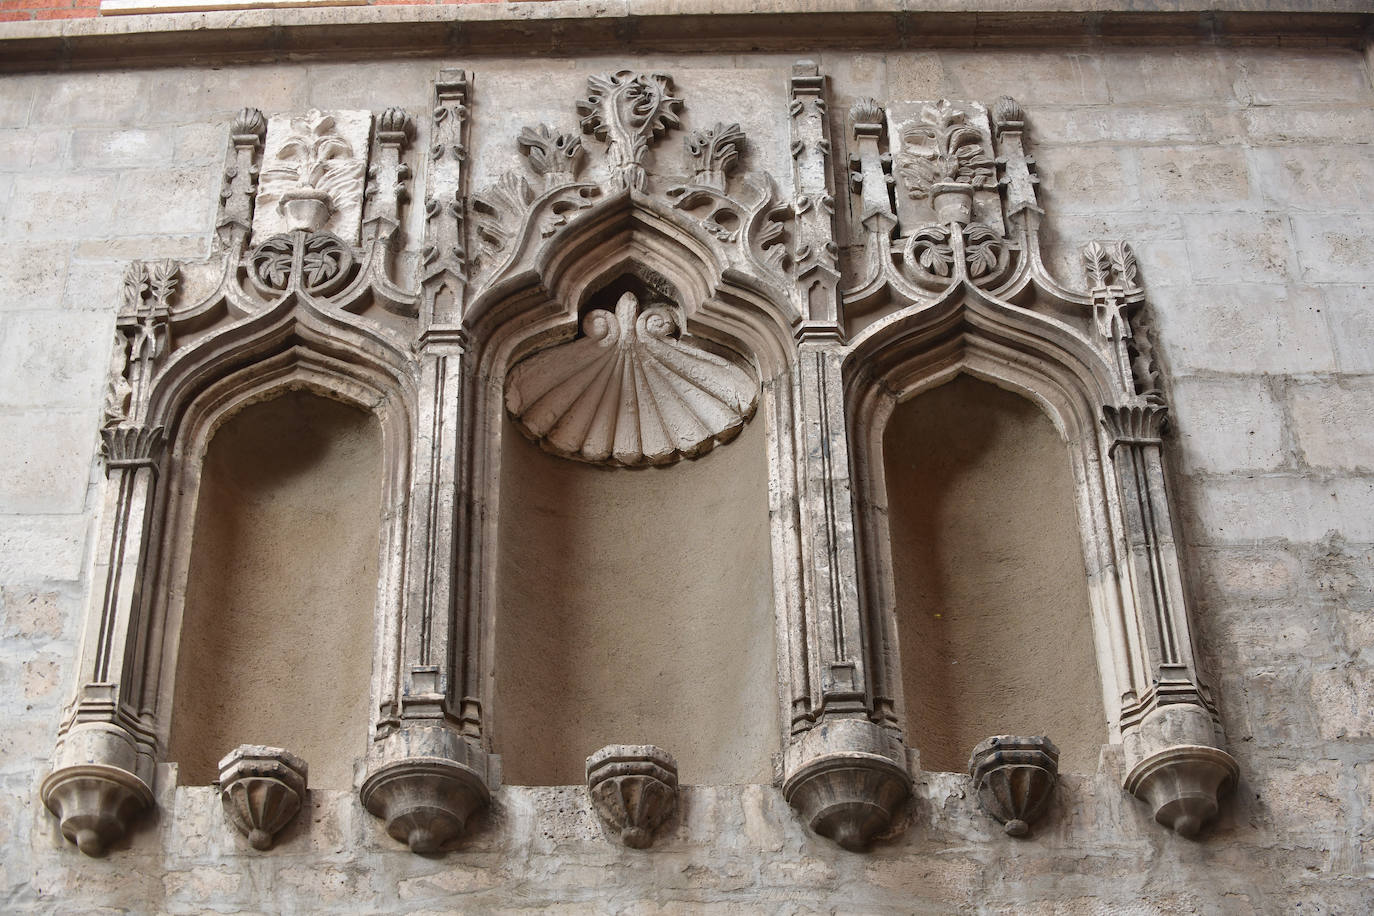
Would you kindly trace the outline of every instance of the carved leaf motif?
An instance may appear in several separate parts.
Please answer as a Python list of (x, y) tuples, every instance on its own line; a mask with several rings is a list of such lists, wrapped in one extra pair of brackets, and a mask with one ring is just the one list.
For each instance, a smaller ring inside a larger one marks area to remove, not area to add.
[(949, 242), (949, 231), (942, 226), (932, 225), (917, 232), (913, 239), (912, 250), (915, 254), (919, 265), (927, 272), (938, 277), (947, 277), (951, 275), (954, 262), (953, 250)]
[(1002, 238), (989, 227), (975, 224), (965, 227), (965, 257), (970, 276), (975, 279), (990, 273), (997, 267), (1004, 245)]
[(136, 313), (139, 309), (148, 290), (148, 272), (146, 266), (141, 262), (133, 262), (126, 268), (122, 282), (122, 298), (123, 310), (127, 313)]
[(737, 162), (746, 137), (738, 123), (725, 124), (718, 121), (712, 128), (693, 131), (685, 140), (686, 147), (693, 160), (697, 172), (723, 176), (727, 175)]
[(1136, 258), (1130, 246), (1124, 242), (1118, 242), (1111, 251), (1111, 262), (1118, 284), (1127, 288), (1137, 287), (1138, 268)]
[(177, 262), (169, 260), (163, 260), (153, 264), (149, 273), (149, 288), (152, 295), (160, 305), (165, 307), (173, 294), (179, 281), (180, 269)]
[(520, 150), (528, 159), (535, 172), (542, 176), (565, 176), (570, 180), (575, 177), (580, 169), (584, 154), (580, 138), (570, 134), (556, 133), (547, 125), (541, 123), (537, 128), (523, 127), (517, 141)]
[(737, 433), (754, 409), (758, 385), (749, 373), (732, 362), (678, 340), (679, 322), (667, 306), (652, 306), (640, 312), (637, 297), (627, 292), (619, 301), (614, 314), (600, 309), (587, 314), (582, 322), (585, 336), (526, 358), (509, 373), (506, 407), (531, 437), (556, 454), (578, 460), (624, 466), (667, 464), (684, 457), (695, 457)]
[(1108, 285), (1110, 259), (1107, 250), (1101, 245), (1094, 241), (1084, 247), (1083, 254), (1089, 285), (1094, 288), (1104, 287)]

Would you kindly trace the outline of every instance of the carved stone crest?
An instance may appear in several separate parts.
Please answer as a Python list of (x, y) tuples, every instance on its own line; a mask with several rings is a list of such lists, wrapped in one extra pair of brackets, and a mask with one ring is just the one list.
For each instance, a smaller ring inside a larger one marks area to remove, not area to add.
[(328, 229), (350, 244), (358, 244), (372, 120), (370, 111), (322, 111), (314, 110), (298, 117), (280, 115), (269, 118), (265, 153), (253, 224), (256, 239), (299, 229), (315, 232)]

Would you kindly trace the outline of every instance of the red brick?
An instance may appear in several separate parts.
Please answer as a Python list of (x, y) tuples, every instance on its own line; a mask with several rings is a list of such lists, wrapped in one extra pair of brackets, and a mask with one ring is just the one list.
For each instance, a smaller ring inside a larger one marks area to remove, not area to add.
[(89, 18), (98, 15), (97, 10), (87, 9), (66, 9), (64, 10), (43, 10), (36, 13), (34, 18), (40, 20), (72, 19), (77, 18)]
[(7, 21), (27, 21), (31, 19), (32, 13), (26, 10), (4, 10), (0, 12), (0, 22)]

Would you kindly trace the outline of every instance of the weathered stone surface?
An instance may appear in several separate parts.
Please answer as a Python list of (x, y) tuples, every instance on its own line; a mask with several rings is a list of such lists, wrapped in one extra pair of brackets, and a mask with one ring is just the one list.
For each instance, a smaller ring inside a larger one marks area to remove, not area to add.
[[(1208, 670), (1241, 782), (1195, 848), (1161, 832), (1148, 808), (1122, 792), (1122, 750), (1109, 747), (1097, 772), (1064, 778), (1032, 839), (1013, 845), (978, 808), (966, 776), (915, 771), (910, 799), (862, 857), (814, 835), (775, 786), (682, 786), (679, 815), (644, 853), (607, 843), (582, 787), (496, 786), (494, 763), (468, 787), (492, 793), (490, 811), (473, 815), (441, 863), (405, 852), (351, 791), (312, 797), (266, 856), (232, 835), (213, 787), (172, 787), (168, 767), (155, 782), (157, 806), (99, 861), (76, 855), (36, 796), (69, 689), (91, 678), (78, 666), (83, 594), (91, 591), (101, 499), (89, 497), (110, 335), (127, 261), (205, 257), (231, 117), (244, 105), (299, 114), (308, 108), (407, 109), (420, 124), (410, 188), (420, 196), (429, 161), (431, 60), (332, 60), (322, 46), (299, 48), (308, 62), (32, 74), (0, 83), (0, 229), (7, 243), (0, 275), (7, 472), (0, 476), (0, 683), (0, 898), (15, 912), (454, 912), (947, 912), (965, 907), (995, 913), (1365, 911), (1374, 812), (1369, 723), (1374, 720), (1374, 505), (1368, 424), (1374, 359), (1368, 224), (1371, 121), (1368, 55), (1338, 48), (1113, 45), (1001, 48), (891, 48), (936, 14), (909, 4), (900, 30), (873, 10), (852, 11), (867, 50), (827, 50), (819, 69), (831, 79), (826, 130), (804, 95), (808, 132), (792, 135), (786, 113), (792, 58), (748, 52), (744, 39), (700, 58), (658, 51), (545, 61), (495, 56), (490, 31), (452, 32), (450, 22), (494, 23), (512, 7), (387, 10), (168, 17), (121, 41), (119, 54), (164, 28), (163, 45), (202, 49), (188, 23), (243, 41), (290, 41), (308, 23), (432, 21), (435, 35), (489, 43), (471, 66), (469, 161), (484, 183), (523, 163), (513, 140), (525, 121), (577, 132), (571, 101), (595, 74), (627, 66), (670, 73), (686, 104), (682, 126), (645, 157), (648, 184), (694, 174), (680, 136), (739, 120), (748, 137), (731, 182), (760, 169), (778, 179), (778, 201), (797, 206), (790, 145), (802, 139), (809, 206), (831, 197), (841, 224), (849, 219), (847, 111), (853, 99), (994, 101), (1010, 91), (1026, 105), (1026, 148), (1042, 159), (1048, 271), (1082, 294), (1080, 246), (1094, 239), (1133, 241), (1178, 437), (1163, 440), (1170, 471), (1181, 470), (1174, 523), (1203, 669)], [(810, 441), (815, 479), (839, 480), (836, 494), (808, 503), (808, 537), (850, 504), (849, 478), (824, 471), (819, 458), (852, 454), (842, 421), (818, 436), (770, 436), (770, 449)], [(399, 703), (430, 704), (413, 715), (481, 719), (427, 695), (417, 639), (383, 664)], [(414, 340), (406, 303), (354, 301), (330, 314), (337, 324), (375, 323), (377, 339)], [(418, 199), (403, 216), (397, 287), (417, 290), (424, 207)], [(460, 388), (459, 341), (423, 369), (427, 391)], [(133, 23), (22, 24), (14, 34), (123, 35)], [(649, 29), (665, 7), (610, 4), (607, 29)], [(452, 472), (420, 450), (415, 492), (456, 492)], [(523, 6), (536, 44), (569, 5)], [(440, 530), (394, 553), (451, 555), (454, 541)], [(855, 538), (838, 523), (827, 558), (844, 563)], [(756, 424), (790, 383), (765, 377)], [(209, 295), (209, 275), (186, 281), (178, 309)], [(836, 677), (834, 652), (797, 665), (821, 679)], [(1111, 28), (1112, 18), (1073, 16), (1054, 29)], [(862, 250), (862, 227), (834, 225), (834, 239)], [(939, 22), (967, 34), (976, 21), (961, 8)], [(1093, 304), (1070, 301), (1056, 315), (1086, 321)], [(804, 416), (847, 410), (839, 390)], [(720, 308), (694, 278), (692, 309)], [(388, 583), (431, 581), (421, 569), (392, 572)], [(576, 5), (574, 29), (595, 30), (587, 5)], [(1223, 9), (1210, 20), (1218, 36), (1236, 27)], [(191, 321), (177, 348), (206, 327)]]

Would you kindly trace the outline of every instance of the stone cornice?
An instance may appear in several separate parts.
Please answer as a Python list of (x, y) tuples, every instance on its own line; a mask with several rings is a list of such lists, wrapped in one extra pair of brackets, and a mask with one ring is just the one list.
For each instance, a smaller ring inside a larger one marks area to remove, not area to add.
[(183, 13), (7, 23), (0, 25), (0, 71), (357, 57), (380, 58), (455, 54), (523, 55), (618, 51), (748, 51), (808, 52), (821, 48), (895, 49), (949, 46), (1006, 46), (1038, 44), (1199, 43), (1214, 42), (1360, 46), (1374, 37), (1374, 15), (1367, 0), (1014, 0), (796, 0), (787, 3), (762, 0), (553, 0), (549, 2), (487, 3), (429, 6), (368, 6)]

